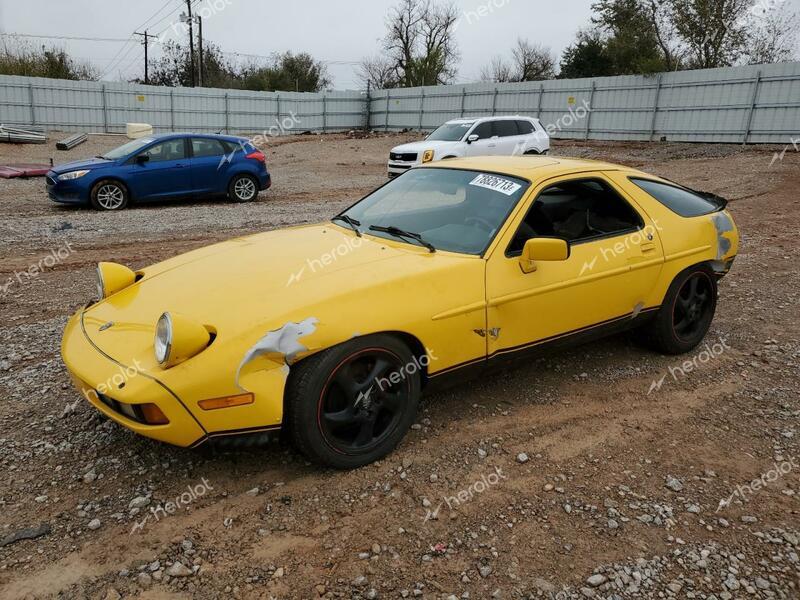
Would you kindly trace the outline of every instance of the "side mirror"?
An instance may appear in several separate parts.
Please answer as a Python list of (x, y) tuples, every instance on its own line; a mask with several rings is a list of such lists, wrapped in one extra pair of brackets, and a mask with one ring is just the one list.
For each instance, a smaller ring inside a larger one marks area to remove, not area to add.
[(521, 268), (524, 273), (530, 273), (536, 270), (536, 261), (563, 261), (568, 259), (570, 254), (569, 244), (566, 240), (558, 238), (551, 238), (540, 237), (528, 239), (525, 245), (520, 260), (520, 264)]
[(136, 156), (135, 161), (138, 164), (143, 164), (149, 161), (150, 160), (150, 156), (146, 154), (141, 154)]
[(478, 135), (476, 134), (471, 134), (467, 139), (467, 143), (470, 144), (479, 140), (480, 139)]

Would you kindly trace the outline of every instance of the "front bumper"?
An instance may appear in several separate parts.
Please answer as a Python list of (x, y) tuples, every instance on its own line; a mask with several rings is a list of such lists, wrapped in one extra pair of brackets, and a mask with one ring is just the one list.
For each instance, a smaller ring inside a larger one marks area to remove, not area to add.
[[(81, 319), (82, 310), (68, 320), (62, 343), (62, 357), (74, 384), (88, 402), (110, 419), (124, 427), (141, 435), (177, 446), (188, 447), (205, 438), (206, 432), (177, 396), (159, 381), (137, 370), (135, 366), (118, 363), (97, 349), (90, 341), (83, 330)], [(142, 423), (112, 407), (120, 404), (131, 405), (156, 404), (170, 423), (163, 425), (150, 425)]]
[(392, 178), (402, 174), (411, 168), (421, 163), (417, 162), (390, 161), (387, 163), (388, 176)]
[(88, 190), (80, 179), (68, 181), (59, 181), (56, 174), (51, 171), (45, 177), (47, 196), (54, 202), (69, 204), (88, 204)]

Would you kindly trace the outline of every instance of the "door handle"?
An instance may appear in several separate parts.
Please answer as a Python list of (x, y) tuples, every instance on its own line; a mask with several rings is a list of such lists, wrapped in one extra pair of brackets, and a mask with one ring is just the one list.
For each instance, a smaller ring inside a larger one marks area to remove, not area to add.
[(651, 242), (641, 243), (640, 248), (642, 253), (646, 253), (651, 252), (656, 250), (656, 244)]
[(182, 163), (179, 163), (175, 165), (175, 168), (183, 168), (186, 166)]

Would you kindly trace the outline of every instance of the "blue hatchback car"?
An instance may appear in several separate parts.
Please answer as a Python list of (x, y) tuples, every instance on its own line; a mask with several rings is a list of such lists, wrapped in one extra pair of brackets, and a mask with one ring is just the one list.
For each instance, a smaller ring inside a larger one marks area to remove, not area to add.
[(260, 191), (270, 188), (271, 178), (267, 168), (265, 155), (245, 138), (217, 135), (191, 134), (163, 134), (136, 139), (93, 159), (62, 164), (52, 168), (46, 178), (48, 196), (55, 202), (75, 204), (89, 204), (98, 210), (121, 210), (133, 202), (227, 195), (232, 201), (243, 202), (254, 200)]

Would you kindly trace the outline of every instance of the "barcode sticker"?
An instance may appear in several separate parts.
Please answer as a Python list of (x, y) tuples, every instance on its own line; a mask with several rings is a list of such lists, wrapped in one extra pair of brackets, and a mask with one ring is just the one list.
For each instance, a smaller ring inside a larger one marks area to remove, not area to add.
[(509, 196), (513, 195), (523, 186), (507, 179), (493, 175), (485, 174), (481, 174), (471, 181), (470, 185), (486, 188), (503, 194)]

